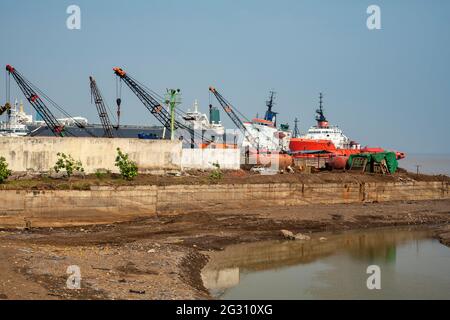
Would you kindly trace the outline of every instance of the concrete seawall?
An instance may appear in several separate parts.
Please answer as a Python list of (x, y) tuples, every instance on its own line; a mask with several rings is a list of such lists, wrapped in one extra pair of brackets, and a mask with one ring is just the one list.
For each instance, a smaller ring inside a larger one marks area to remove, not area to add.
[(70, 155), (76, 160), (81, 160), (86, 173), (95, 173), (97, 169), (105, 169), (114, 172), (119, 172), (115, 165), (116, 149), (120, 148), (129, 155), (132, 160), (136, 161), (141, 172), (150, 172), (154, 170), (181, 170), (181, 141), (172, 142), (167, 140), (114, 139), (100, 138), (75, 138), (67, 137), (63, 138), (51, 137), (1, 137), (0, 142), (0, 156), (5, 157), (10, 169), (16, 172), (31, 170), (38, 172), (48, 172), (56, 164), (58, 152)]
[(114, 173), (118, 173), (118, 168), (114, 166), (117, 153), (116, 149), (119, 148), (124, 152), (129, 154), (131, 160), (136, 162), (141, 173), (159, 173), (169, 170), (196, 169), (214, 169), (213, 163), (219, 163), (222, 169), (236, 170), (240, 168), (240, 149), (182, 149), (181, 141), (132, 139), (118, 138), (113, 139), (103, 138), (77, 138), (67, 137), (63, 138), (51, 137), (1, 137), (0, 142), (0, 156), (5, 157), (10, 169), (15, 172), (25, 172), (31, 170), (37, 172), (49, 172), (54, 166), (57, 160), (57, 153), (64, 153), (82, 162), (85, 172), (89, 174), (95, 173), (99, 169), (108, 170)]
[(284, 184), (187, 185), (115, 187), (92, 187), (87, 191), (67, 190), (42, 191), (24, 190), (1, 190), (2, 200), (0, 204), (0, 227), (9, 227), (24, 226), (26, 220), (31, 221), (33, 226), (56, 226), (119, 222), (141, 217), (150, 217), (159, 214), (180, 214), (197, 211), (207, 211), (237, 208), (249, 208), (314, 204), (328, 204), (351, 203), (380, 201), (449, 199), (449, 183), (433, 182), (380, 183)]

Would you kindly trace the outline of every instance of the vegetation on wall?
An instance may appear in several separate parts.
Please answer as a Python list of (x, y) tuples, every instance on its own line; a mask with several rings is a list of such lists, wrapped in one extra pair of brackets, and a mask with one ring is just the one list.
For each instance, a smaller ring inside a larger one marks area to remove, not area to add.
[(58, 159), (54, 167), (54, 170), (58, 173), (64, 170), (69, 178), (76, 172), (84, 173), (84, 169), (82, 165), (81, 161), (75, 161), (71, 155), (67, 155), (63, 153), (57, 153)]
[(138, 168), (136, 163), (129, 159), (129, 155), (125, 153), (122, 152), (120, 148), (117, 148), (117, 154), (115, 162), (115, 166), (119, 168), (120, 173), (123, 179), (128, 180), (133, 180), (138, 174)]
[(8, 163), (7, 163), (5, 158), (4, 157), (0, 157), (0, 183), (2, 183), (12, 174), (11, 170), (8, 169)]

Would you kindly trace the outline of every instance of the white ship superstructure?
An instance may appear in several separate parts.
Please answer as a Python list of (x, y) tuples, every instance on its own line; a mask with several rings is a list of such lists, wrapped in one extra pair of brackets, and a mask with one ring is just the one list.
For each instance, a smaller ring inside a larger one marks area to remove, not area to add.
[(326, 140), (331, 141), (334, 145), (336, 149), (360, 149), (361, 147), (359, 144), (349, 139), (338, 126), (331, 126), (326, 118), (324, 114), (323, 107), (323, 96), (320, 92), (319, 101), (319, 109), (316, 110), (317, 115), (316, 117), (317, 125), (310, 128), (306, 134), (299, 138), (314, 140)]
[[(282, 125), (278, 130), (277, 125), (277, 112), (272, 111), (274, 104), (275, 92), (271, 91), (269, 100), (266, 103), (267, 109), (263, 120), (257, 117), (250, 122), (245, 122), (244, 125), (251, 136), (255, 139), (260, 151), (272, 151), (285, 152), (289, 151), (289, 145), (292, 133), (289, 129), (288, 125)], [(251, 143), (248, 138), (243, 141), (243, 147), (252, 147)]]
[[(250, 122), (245, 122), (244, 125), (249, 133), (254, 139), (258, 145), (258, 149), (262, 151), (287, 151), (289, 147), (289, 143), (291, 135), (291, 132), (287, 130), (280, 130), (276, 127), (274, 122), (263, 119), (255, 118)], [(243, 147), (254, 147), (249, 140), (250, 139), (245, 138), (242, 144)]]
[(0, 122), (0, 136), (15, 136), (19, 137), (22, 136), (26, 136), (30, 134), (30, 132), (27, 126), (27, 123), (32, 122), (32, 115), (27, 115), (24, 111), (23, 103), (21, 101), (19, 106), (17, 98), (12, 108), (8, 110), (7, 114), (8, 120), (6, 121)]
[(336, 149), (358, 149), (361, 147), (357, 144), (349, 139), (338, 126), (331, 126), (327, 125), (325, 126), (314, 126), (310, 128), (306, 134), (300, 137), (300, 138), (316, 140), (329, 140), (335, 145)]
[(193, 110), (188, 110), (182, 117), (188, 125), (191, 128), (200, 133), (201, 132), (204, 137), (213, 140), (214, 142), (218, 142), (223, 143), (223, 138), (225, 134), (225, 129), (220, 120), (219, 111), (211, 106), (210, 107), (210, 115), (208, 119), (207, 114), (199, 112), (199, 107), (198, 100), (195, 100), (193, 106)]

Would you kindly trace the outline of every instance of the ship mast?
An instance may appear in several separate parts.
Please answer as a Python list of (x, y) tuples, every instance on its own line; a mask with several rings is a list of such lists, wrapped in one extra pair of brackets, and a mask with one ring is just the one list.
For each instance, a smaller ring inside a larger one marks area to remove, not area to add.
[(269, 100), (266, 101), (267, 110), (265, 115), (264, 120), (270, 121), (274, 123), (274, 124), (276, 128), (276, 118), (278, 113), (277, 112), (273, 112), (272, 109), (274, 107), (275, 103), (275, 94), (277, 94), (273, 91), (270, 91), (269, 94)]
[(295, 138), (299, 138), (300, 136), (300, 134), (298, 126), (299, 121), (298, 118), (295, 118), (294, 125), (295, 123), (294, 128), (293, 137)]
[(328, 126), (328, 122), (325, 116), (324, 117), (323, 104), (323, 95), (321, 92), (319, 95), (319, 109), (316, 110), (317, 116), (316, 115), (316, 120), (318, 123), (318, 127), (323, 128), (329, 127)]

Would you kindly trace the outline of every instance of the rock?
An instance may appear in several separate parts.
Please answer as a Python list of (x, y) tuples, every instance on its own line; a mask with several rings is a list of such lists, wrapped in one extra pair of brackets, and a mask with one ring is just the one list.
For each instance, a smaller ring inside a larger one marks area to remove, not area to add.
[(72, 175), (73, 177), (77, 177), (84, 178), (86, 175), (84, 171), (74, 171)]
[(146, 252), (148, 253), (154, 253), (157, 251), (155, 249), (151, 249)]
[(320, 237), (319, 240), (321, 241), (325, 241), (328, 239), (324, 237)]
[(304, 240), (306, 241), (311, 239), (310, 237), (301, 233), (295, 234), (293, 232), (286, 230), (281, 230), (281, 234), (286, 238), (290, 240)]
[(61, 171), (57, 173), (57, 172), (52, 171), (49, 175), (49, 178), (54, 179), (63, 179), (67, 177), (67, 173)]
[(130, 293), (139, 294), (144, 294), (147, 292), (144, 290), (140, 290), (130, 289), (129, 291)]
[(286, 230), (281, 230), (281, 235), (290, 240), (295, 240), (295, 234), (294, 236), (293, 232)]
[(299, 233), (294, 236), (295, 240), (302, 240), (309, 241), (311, 238), (308, 236), (301, 233)]
[(179, 171), (171, 170), (173, 171), (167, 171), (166, 175), (170, 176), (174, 176), (179, 177), (181, 176), (181, 172)]

